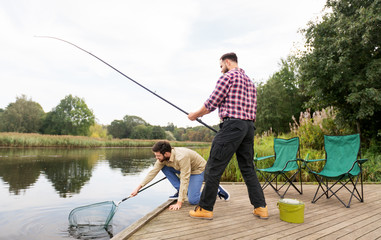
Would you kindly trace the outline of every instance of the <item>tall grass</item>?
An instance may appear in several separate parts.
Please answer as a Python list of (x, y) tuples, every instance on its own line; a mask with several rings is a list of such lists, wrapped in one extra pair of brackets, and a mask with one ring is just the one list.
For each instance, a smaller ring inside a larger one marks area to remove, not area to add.
[[(87, 137), (79, 136), (57, 135), (28, 134), (23, 133), (10, 133), (0, 133), (0, 147), (54, 147), (77, 148), (109, 147), (152, 147), (154, 143), (159, 140), (148, 140), (126, 139), (104, 139)], [(171, 145), (176, 146), (185, 146), (206, 147), (210, 145), (210, 143), (202, 142), (181, 142), (171, 141)]]
[[(294, 117), (294, 122), (290, 126), (290, 133), (281, 135), (276, 137), (288, 139), (294, 137), (299, 137), (300, 141), (300, 158), (305, 159), (306, 155), (309, 154), (309, 159), (325, 159), (324, 142), (324, 135), (342, 135), (354, 133), (350, 129), (345, 126), (341, 125), (335, 121), (336, 111), (332, 108), (328, 108), (321, 111), (317, 111), (311, 114), (309, 110), (301, 113), (298, 122)], [(379, 148), (371, 147), (368, 149), (362, 149), (362, 157), (369, 160), (363, 164), (363, 179), (367, 182), (381, 182), (381, 156), (377, 151), (371, 150)], [(274, 155), (273, 145), (274, 135), (271, 129), (260, 136), (256, 136), (254, 140), (254, 146), (255, 154), (259, 157)], [(239, 170), (236, 158), (233, 157), (222, 177), (222, 180), (229, 181), (242, 181), (242, 177)], [(266, 168), (272, 166), (275, 158), (269, 158), (271, 159), (259, 161), (255, 164), (257, 168)], [(302, 181), (307, 182), (315, 182), (314, 176), (304, 168), (302, 171)], [(324, 167), (325, 161), (318, 161), (307, 165), (313, 170), (318, 172)], [(265, 180), (258, 174), (259, 181)], [(280, 177), (280, 181), (285, 180)], [(299, 180), (299, 175), (296, 179)]]
[(367, 162), (363, 164), (363, 169), (364, 179), (370, 182), (381, 182), (381, 155), (370, 152), (367, 152), (361, 157), (369, 160)]
[[(381, 182), (381, 155), (373, 153), (368, 151), (364, 151), (364, 153), (361, 157), (369, 160), (363, 164), (363, 180), (366, 182), (372, 182), (377, 183)], [(258, 157), (269, 156), (274, 154), (273, 145), (274, 136), (257, 136), (255, 139), (255, 153)], [(241, 173), (239, 169), (237, 161), (235, 156), (233, 156), (222, 176), (221, 181), (243, 182), (243, 179)], [(300, 158), (305, 159), (307, 154), (309, 154), (308, 159), (325, 159), (325, 150), (318, 150), (310, 148), (300, 148)], [(307, 169), (302, 164), (302, 182), (314, 182), (316, 181), (313, 175), (307, 171)], [(256, 162), (256, 168), (266, 168), (272, 166), (274, 158), (268, 159)], [(309, 163), (309, 167), (313, 170), (318, 172), (324, 167), (325, 161), (317, 161), (319, 162)], [(260, 181), (265, 181), (258, 172), (257, 176)], [(286, 138), (290, 138), (285, 135), (277, 137)], [(284, 179), (280, 177), (278, 180), (280, 181), (284, 181)], [(297, 176), (296, 181), (299, 181), (299, 176)]]

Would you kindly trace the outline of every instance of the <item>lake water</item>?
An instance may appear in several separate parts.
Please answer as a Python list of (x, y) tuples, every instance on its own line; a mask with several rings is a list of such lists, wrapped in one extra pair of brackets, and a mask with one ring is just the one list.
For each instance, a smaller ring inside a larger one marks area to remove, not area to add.
[[(108, 239), (153, 210), (168, 199), (175, 191), (169, 182), (165, 180), (153, 186), (120, 204), (118, 209), (113, 219), (112, 226), (107, 230), (100, 228), (74, 230), (69, 228), (68, 216), (71, 210), (77, 207), (105, 201), (114, 201), (115, 203), (128, 196), (141, 181), (152, 167), (155, 161), (150, 148), (109, 148), (87, 149), (65, 149), (47, 148), (15, 149), (0, 148), (0, 239), (50, 239)], [(152, 181), (157, 181), (163, 177), (162, 172)]]

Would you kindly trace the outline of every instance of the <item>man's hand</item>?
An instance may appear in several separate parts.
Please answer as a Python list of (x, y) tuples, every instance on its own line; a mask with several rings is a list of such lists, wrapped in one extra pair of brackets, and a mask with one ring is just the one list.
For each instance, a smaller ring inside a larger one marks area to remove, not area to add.
[(203, 104), (202, 106), (198, 111), (189, 113), (188, 115), (188, 119), (192, 121), (196, 120), (196, 119), (205, 115), (206, 114), (210, 113), (210, 112)]
[(182, 202), (177, 201), (177, 203), (169, 206), (169, 210), (179, 210), (182, 206)]
[(133, 197), (137, 195), (139, 191), (142, 187), (140, 184), (139, 186), (129, 195)]
[(198, 117), (197, 113), (196, 112), (192, 112), (188, 114), (188, 119), (192, 121), (196, 120)]

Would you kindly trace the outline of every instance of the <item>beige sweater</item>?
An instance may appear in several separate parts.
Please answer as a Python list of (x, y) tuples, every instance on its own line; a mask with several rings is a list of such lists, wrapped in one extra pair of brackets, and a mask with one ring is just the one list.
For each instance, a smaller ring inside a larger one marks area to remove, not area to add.
[(172, 149), (170, 159), (166, 161), (161, 162), (157, 160), (154, 165), (153, 169), (150, 171), (140, 185), (143, 187), (153, 179), (159, 172), (164, 166), (172, 167), (176, 170), (180, 171), (180, 183), (179, 196), (178, 201), (184, 202), (186, 198), (187, 194), (190, 176), (192, 174), (200, 174), (204, 171), (206, 163), (205, 159), (196, 152), (190, 149), (182, 147), (176, 147)]

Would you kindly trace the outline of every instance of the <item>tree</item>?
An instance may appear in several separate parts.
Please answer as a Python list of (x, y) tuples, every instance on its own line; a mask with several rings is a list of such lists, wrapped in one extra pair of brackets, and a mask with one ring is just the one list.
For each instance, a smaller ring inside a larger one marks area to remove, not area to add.
[(127, 127), (124, 121), (122, 120), (114, 120), (114, 122), (113, 120), (109, 126), (107, 126), (108, 133), (112, 135), (115, 138), (120, 138), (118, 139), (127, 138)]
[(365, 133), (369, 137), (375, 137), (380, 132), (381, 118), (381, 1), (377, 0), (328, 0), (325, 6), (332, 9), (331, 13), (326, 13), (321, 22), (311, 23), (303, 32), (306, 38), (306, 51), (302, 53), (299, 62), (300, 83), (306, 96), (310, 98), (306, 106), (320, 109), (331, 106), (339, 110), (338, 117), (358, 127), (356, 131)]
[(4, 109), (0, 108), (0, 131), (4, 130), (3, 129), (4, 123), (2, 119), (2, 114), (3, 116)]
[[(186, 129), (182, 128), (177, 131), (175, 131), (176, 134), (179, 138), (176, 137), (177, 140), (181, 139), (183, 141), (202, 141), (211, 142), (214, 137), (216, 133), (212, 131), (204, 126), (199, 126), (195, 127), (189, 127)], [(216, 125), (211, 127), (217, 130), (219, 129)]]
[(131, 134), (130, 134), (129, 138), (136, 139), (151, 139), (152, 133), (152, 127), (144, 124), (140, 124), (132, 128)]
[(131, 138), (131, 134), (132, 134), (134, 128), (139, 125), (147, 125), (146, 121), (144, 121), (141, 117), (126, 115), (125, 117), (124, 115), (123, 122), (125, 123), (126, 127), (126, 134), (128, 138)]
[[(123, 119), (124, 120), (115, 120), (107, 127), (109, 134), (110, 134), (115, 138), (128, 138), (145, 139), (149, 139), (148, 135), (150, 135), (146, 132), (150, 130), (147, 128), (148, 124), (140, 117), (135, 116), (125, 115)], [(134, 128), (139, 127), (136, 129)]]
[[(187, 129), (183, 128), (178, 128), (173, 125), (173, 123), (168, 123), (168, 127), (155, 126), (149, 125), (146, 121), (139, 117), (135, 116), (126, 115), (122, 120), (114, 120), (107, 128), (109, 134), (116, 138), (146, 139), (167, 139), (171, 141), (211, 141), (215, 135), (215, 133), (209, 129), (203, 126), (192, 128), (188, 127)], [(218, 125), (211, 127), (218, 129)], [(173, 133), (167, 129), (173, 129)]]
[(281, 59), (281, 67), (279, 71), (272, 75), (266, 84), (259, 84), (257, 87), (257, 111), (256, 124), (257, 132), (260, 133), (267, 131), (271, 128), (274, 133), (289, 132), (289, 123), (292, 122), (292, 116), (298, 116), (302, 110), (303, 98), (299, 93), (299, 89), (297, 84), (296, 69), (296, 65), (294, 57), (291, 56), (286, 59)]
[(153, 126), (152, 129), (152, 139), (165, 139), (166, 137), (165, 131), (162, 127), (158, 126)]
[(76, 135), (89, 136), (90, 126), (94, 125), (95, 121), (95, 117), (91, 109), (89, 109), (84, 100), (78, 97), (73, 97), (72, 95), (68, 95), (50, 112), (48, 114), (44, 123), (44, 133), (50, 134), (67, 135)]
[(0, 119), (2, 123), (2, 131), (16, 132), (27, 133), (34, 133), (39, 132), (42, 125), (45, 114), (40, 104), (29, 99), (24, 95), (20, 97), (16, 97), (16, 101), (14, 103), (10, 103), (2, 114)]
[(166, 127), (163, 128), (167, 131), (174, 132), (175, 128), (175, 125), (173, 123), (169, 123), (169, 121)]
[(96, 123), (93, 124), (95, 125), (90, 126), (89, 132), (90, 130), (89, 136), (95, 138), (106, 138), (108, 137), (107, 130), (104, 126)]
[(186, 133), (186, 129), (182, 127), (181, 128), (177, 128), (177, 126), (174, 130), (174, 133), (173, 134), (176, 140), (179, 141), (184, 141), (184, 136)]

